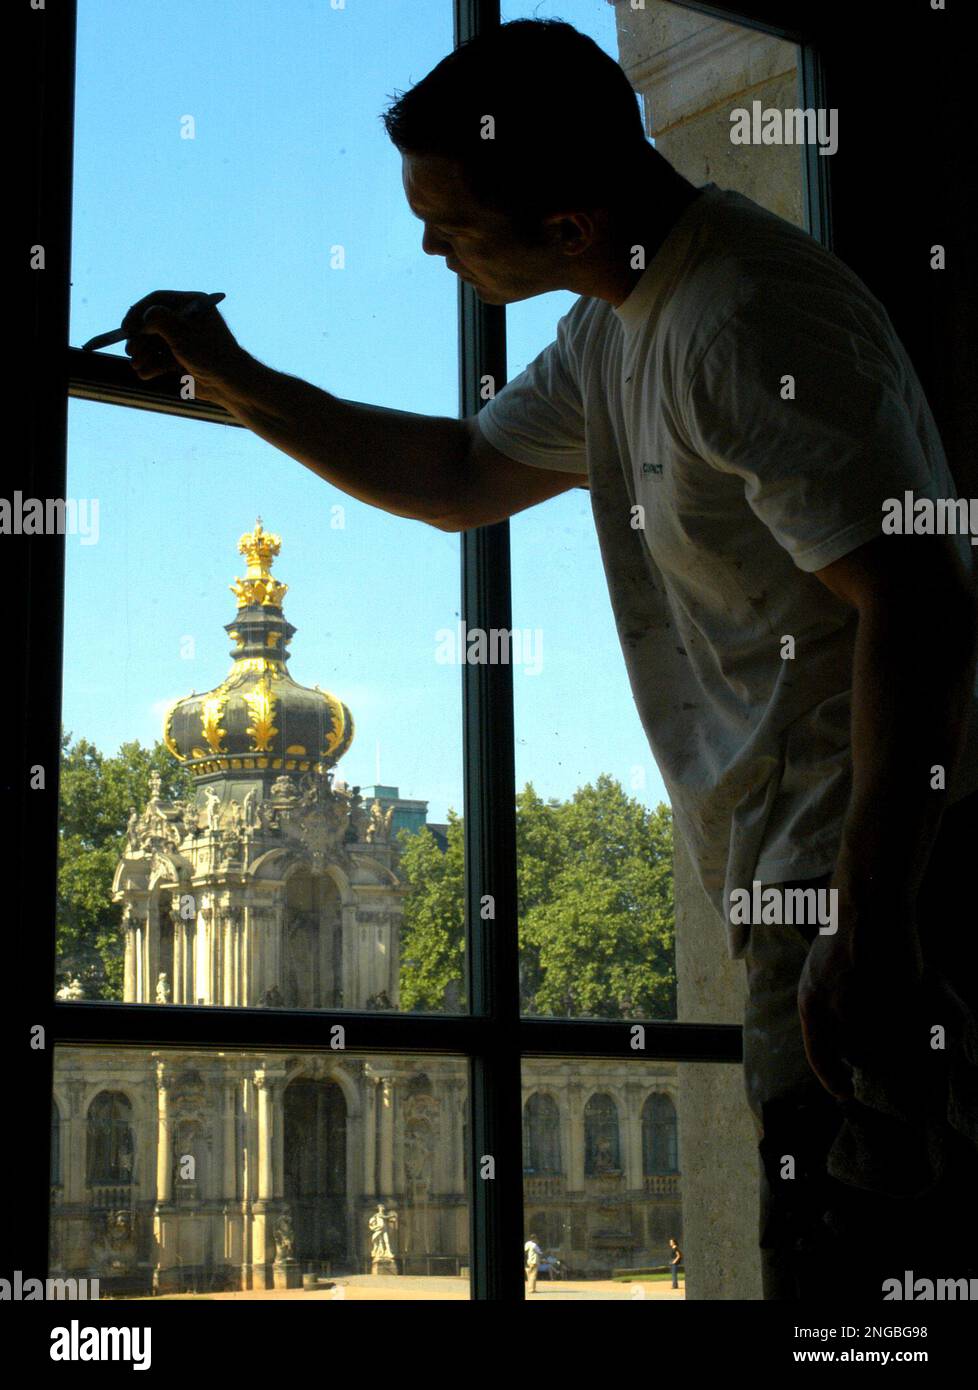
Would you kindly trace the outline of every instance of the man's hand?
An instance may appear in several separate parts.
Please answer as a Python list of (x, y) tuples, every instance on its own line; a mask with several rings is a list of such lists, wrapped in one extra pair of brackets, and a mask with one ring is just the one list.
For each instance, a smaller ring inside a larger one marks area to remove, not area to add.
[(122, 321), (122, 327), (131, 334), (125, 346), (136, 374), (143, 381), (176, 372), (186, 373), (194, 378), (196, 396), (220, 403), (223, 389), (239, 372), (247, 357), (214, 306), (188, 318), (181, 317), (179, 311), (201, 296), (195, 292), (157, 291), (146, 296), (131, 307)]
[(798, 1004), (806, 1053), (811, 1067), (825, 1088), (840, 1101), (853, 1096), (851, 1066), (872, 1066), (874, 1060), (891, 1068), (897, 1056), (908, 1043), (907, 1026), (922, 977), (922, 958), (911, 907), (904, 902), (884, 906), (880, 899), (858, 908), (852, 895), (843, 888), (839, 890), (839, 928), (833, 935), (819, 935), (811, 945), (799, 983)]

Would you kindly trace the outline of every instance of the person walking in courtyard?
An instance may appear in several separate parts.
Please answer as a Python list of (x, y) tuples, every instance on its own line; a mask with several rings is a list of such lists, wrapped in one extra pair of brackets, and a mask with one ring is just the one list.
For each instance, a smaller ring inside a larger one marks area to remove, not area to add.
[(674, 1238), (670, 1237), (669, 1243), (672, 1254), (670, 1262), (670, 1269), (673, 1289), (678, 1289), (679, 1285), (678, 1280), (678, 1270), (683, 1258), (682, 1251), (678, 1246)]
[(543, 1252), (534, 1234), (530, 1235), (524, 1246), (524, 1261), (527, 1294), (535, 1294), (540, 1261)]

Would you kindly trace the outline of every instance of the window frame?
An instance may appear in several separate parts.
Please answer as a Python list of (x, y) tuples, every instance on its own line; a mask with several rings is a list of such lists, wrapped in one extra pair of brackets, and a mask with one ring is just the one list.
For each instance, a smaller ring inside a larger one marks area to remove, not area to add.
[[(11, 877), (17, 931), (12, 964), (19, 986), (12, 1010), (19, 1045), (29, 1049), (19, 1104), (34, 1161), (17, 1170), (14, 1245), (21, 1267), (32, 1275), (47, 1271), (54, 1048), (71, 1044), (286, 1051), (327, 1049), (331, 1024), (343, 1023), (350, 1053), (460, 1054), (470, 1062), (467, 1173), (479, 1174), (481, 1155), (495, 1156), (495, 1180), (469, 1182), (471, 1298), (523, 1302), (523, 1115), (521, 1065), (524, 1056), (738, 1063), (742, 1055), (740, 1026), (647, 1021), (645, 1051), (636, 1055), (629, 1045), (634, 1022), (522, 1018), (519, 1011), (513, 687), (509, 664), (462, 665), (465, 880), (470, 1012), (465, 1016), (213, 1008), (56, 1001), (54, 995), (60, 705), (64, 583), (64, 537), (6, 537), (20, 599), (10, 607), (14, 651), (25, 655), (13, 689), (22, 777), (12, 796), (18, 835)], [(76, 0), (31, 13), (25, 54), (34, 93), (29, 200), (33, 241), (45, 247), (46, 269), (31, 272), (33, 342), (21, 392), (30, 431), (21, 487), (27, 496), (65, 497), (68, 399), (86, 399), (240, 428), (228, 412), (206, 403), (180, 400), (158, 383), (140, 383), (121, 358), (68, 347)], [(460, 533), (461, 616), (470, 627), (511, 628), (510, 523), (504, 521)], [(506, 382), (505, 309), (480, 302), (471, 286), (458, 283), (459, 415), (472, 415), (480, 408), (479, 381), (488, 373), (500, 384)], [(803, 100), (813, 105), (823, 82), (818, 54), (797, 31), (775, 24), (767, 12), (782, 5), (758, 5), (753, 13), (677, 0), (682, 6), (770, 32), (799, 44)], [(453, 4), (455, 44), (499, 24), (499, 0), (443, 0)], [(828, 243), (830, 227), (826, 160), (810, 159), (806, 179), (810, 231)], [(490, 929), (478, 911), (486, 891), (494, 895), (496, 915)], [(31, 769), (40, 765), (46, 774), (44, 790), (31, 789)], [(44, 1028), (44, 1046), (31, 1046), (31, 1029)]]

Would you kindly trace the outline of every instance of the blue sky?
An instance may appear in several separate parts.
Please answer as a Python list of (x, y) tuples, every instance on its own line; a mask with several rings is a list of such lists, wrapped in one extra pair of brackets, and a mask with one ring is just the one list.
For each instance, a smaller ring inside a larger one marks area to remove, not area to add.
[[(173, 0), (164, 7), (124, 0), (80, 0), (72, 274), (72, 344), (114, 327), (132, 302), (158, 287), (226, 292), (222, 311), (241, 342), (255, 357), (344, 397), (423, 413), (457, 415), (456, 278), (421, 248), (421, 226), (403, 200), (399, 159), (378, 118), (392, 97), (424, 76), (452, 46), (450, 0), (301, 0)], [(297, 628), (290, 667), (294, 679), (334, 691), (352, 709), (358, 734), (338, 774), (354, 783), (394, 783), (405, 796), (427, 799), (433, 821), (462, 804), (460, 667), (436, 663), (436, 633), (459, 617), (459, 538), (355, 502), (248, 432), (74, 400), (70, 406), (69, 495), (99, 500), (99, 543), (68, 537), (64, 723), (108, 752), (127, 739), (156, 740), (167, 702), (218, 684), (230, 664), (225, 626), (235, 615), (228, 584), (245, 570), (235, 545), (258, 515), (284, 542), (275, 573), (290, 586), (284, 611)], [(612, 616), (586, 493), (577, 490), (511, 519), (515, 626), (541, 630), (543, 662), (539, 675), (514, 668), (518, 781), (560, 798), (606, 771), (651, 805), (665, 796), (634, 707)], [(547, 344), (573, 296), (555, 293), (511, 307), (507, 317), (510, 377)], [(617, 56), (613, 8), (603, 0), (504, 6), (504, 17), (564, 17)], [(335, 245), (344, 247), (344, 269), (329, 266)], [(337, 503), (344, 508), (342, 530), (330, 524)], [(188, 115), (194, 118), (194, 139), (180, 138)]]

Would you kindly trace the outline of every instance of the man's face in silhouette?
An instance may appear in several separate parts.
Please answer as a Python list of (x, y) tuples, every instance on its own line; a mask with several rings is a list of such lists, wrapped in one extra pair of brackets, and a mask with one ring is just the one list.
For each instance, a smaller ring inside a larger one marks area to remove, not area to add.
[(558, 231), (552, 223), (546, 228), (547, 238), (541, 246), (528, 245), (516, 236), (507, 215), (476, 200), (465, 185), (458, 162), (444, 157), (402, 154), (402, 179), (409, 206), (424, 224), (422, 247), (426, 254), (444, 256), (448, 268), (470, 283), (484, 302), (500, 305), (515, 302), (564, 287), (563, 274), (567, 265), (558, 248)]

